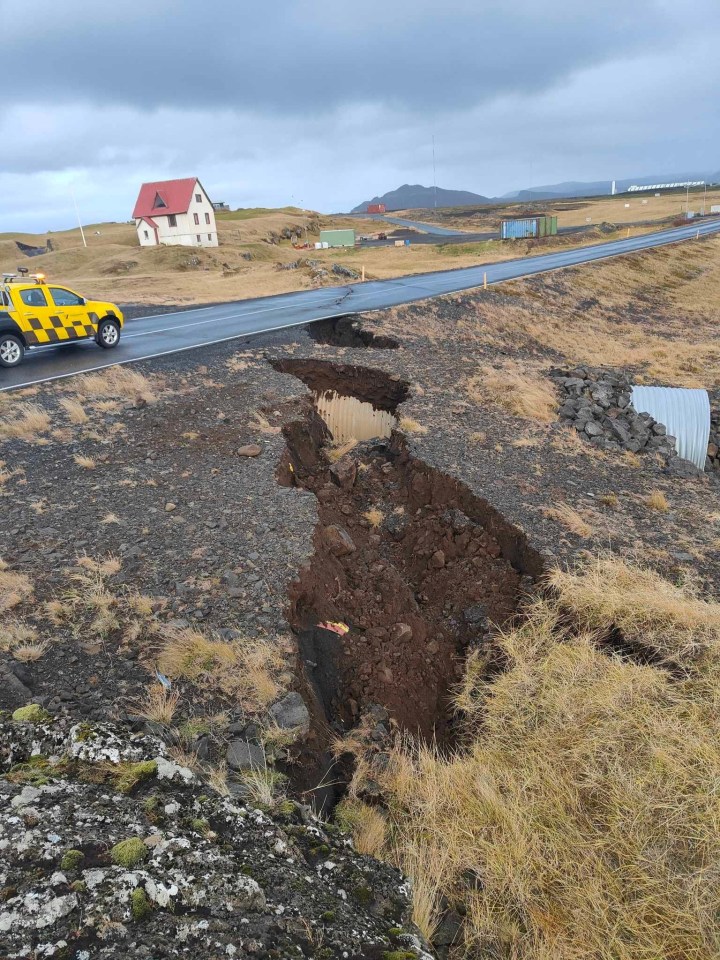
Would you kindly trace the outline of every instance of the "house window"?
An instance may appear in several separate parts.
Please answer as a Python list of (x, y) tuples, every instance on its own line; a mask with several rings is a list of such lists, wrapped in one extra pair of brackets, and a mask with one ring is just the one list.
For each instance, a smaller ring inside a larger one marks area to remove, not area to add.
[(169, 227), (177, 227), (177, 220), (176, 215), (169, 215), (168, 217), (168, 221)]
[(149, 234), (147, 230), (146, 231), (145, 229), (144, 234), (145, 239), (149, 239)]
[(200, 222), (198, 213), (194, 213), (194, 223), (198, 226)]
[(196, 202), (201, 203), (202, 201), (202, 195), (198, 193), (199, 194), (195, 194), (195, 198)]
[(166, 208), (167, 206), (166, 202), (163, 199), (159, 193), (156, 193), (153, 209)]
[(201, 235), (197, 235), (197, 242), (200, 243), (201, 243)]
[(205, 214), (205, 222), (208, 226), (210, 223), (210, 215), (207, 211)]
[(208, 241), (212, 241), (212, 234), (208, 234)]

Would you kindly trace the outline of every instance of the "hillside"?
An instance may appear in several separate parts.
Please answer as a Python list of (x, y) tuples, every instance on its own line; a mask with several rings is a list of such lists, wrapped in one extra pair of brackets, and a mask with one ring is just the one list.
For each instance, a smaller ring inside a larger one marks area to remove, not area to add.
[(405, 184), (395, 190), (387, 192), (382, 196), (377, 196), (356, 206), (351, 213), (365, 213), (370, 204), (384, 203), (388, 211), (415, 208), (451, 207), (491, 202), (487, 197), (467, 191), (422, 186), (418, 184), (414, 185)]

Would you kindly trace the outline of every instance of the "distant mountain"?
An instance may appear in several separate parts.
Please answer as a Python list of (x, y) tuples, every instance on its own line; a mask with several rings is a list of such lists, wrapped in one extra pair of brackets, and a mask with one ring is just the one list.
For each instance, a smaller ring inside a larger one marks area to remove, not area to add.
[(484, 204), (490, 202), (487, 197), (467, 191), (450, 190), (446, 189), (405, 184), (397, 189), (362, 203), (355, 207), (351, 213), (366, 213), (369, 204), (385, 203), (387, 211), (410, 209), (420, 209), (438, 207), (448, 207)]
[[(528, 202), (566, 198), (611, 195), (611, 180), (596, 181), (566, 181), (554, 184), (549, 184), (508, 192), (501, 197), (491, 198), (468, 191), (453, 190), (405, 184), (397, 189), (362, 203), (353, 209), (351, 213), (365, 213), (370, 204), (384, 203), (388, 212), (409, 209), (426, 209), (462, 206), (474, 206), (496, 203)], [(708, 183), (720, 183), (720, 170), (712, 173), (692, 171), (678, 173), (649, 175), (615, 180), (617, 193), (623, 193), (632, 185), (647, 185), (698, 180), (704, 180)]]
[[(550, 200), (558, 198), (583, 197), (611, 194), (611, 180), (585, 182), (581, 181), (569, 181), (553, 184), (535, 186), (525, 189), (506, 193), (498, 200), (526, 202), (536, 200)], [(635, 177), (615, 180), (617, 193), (625, 192), (632, 185), (649, 185), (657, 183), (667, 183), (691, 180), (705, 180), (709, 182), (716, 182), (718, 175), (705, 172), (686, 172)]]

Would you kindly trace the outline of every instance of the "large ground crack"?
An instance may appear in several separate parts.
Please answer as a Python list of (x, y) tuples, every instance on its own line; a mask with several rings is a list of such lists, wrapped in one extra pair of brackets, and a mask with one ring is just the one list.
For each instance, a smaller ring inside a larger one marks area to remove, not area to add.
[[(369, 706), (379, 703), (402, 730), (448, 745), (453, 741), (452, 687), (460, 679), (467, 650), (478, 647), (487, 655), (488, 669), (498, 666), (494, 630), (516, 617), (521, 597), (542, 570), (541, 556), (528, 545), (525, 535), (459, 481), (411, 455), (401, 434), (359, 444), (334, 463), (327, 456), (328, 431), (309, 402), (302, 418), (286, 425), (287, 455), (280, 469), (280, 480), (310, 490), (317, 496), (319, 519), (314, 538), (315, 553), (290, 589), (288, 620), (299, 638), (305, 676), (329, 731), (341, 733), (351, 728)], [(276, 368), (300, 377), (313, 391), (350, 394), (393, 412), (407, 396), (407, 384), (380, 371), (308, 360), (276, 361)]]

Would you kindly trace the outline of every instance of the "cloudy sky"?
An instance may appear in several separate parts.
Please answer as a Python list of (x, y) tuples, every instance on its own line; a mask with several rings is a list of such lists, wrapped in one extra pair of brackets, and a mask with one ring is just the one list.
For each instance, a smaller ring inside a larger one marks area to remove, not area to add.
[(0, 133), (0, 231), (59, 229), (73, 224), (73, 190), (85, 222), (128, 219), (141, 181), (198, 174), (212, 197), (239, 206), (295, 204), (325, 211), (343, 210), (403, 183), (432, 183), (432, 136), (436, 139), (438, 185), (492, 195), (541, 183), (720, 169), (720, 131), (717, 94), (720, 84), (720, 4), (713, 0), (483, 0), (366, 0), (360, 5), (337, 0), (103, 0), (0, 0), (0, 22), (13, 27), (3, 30)]

